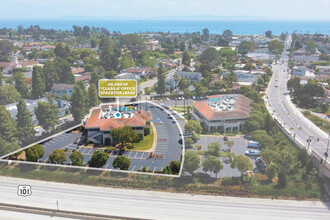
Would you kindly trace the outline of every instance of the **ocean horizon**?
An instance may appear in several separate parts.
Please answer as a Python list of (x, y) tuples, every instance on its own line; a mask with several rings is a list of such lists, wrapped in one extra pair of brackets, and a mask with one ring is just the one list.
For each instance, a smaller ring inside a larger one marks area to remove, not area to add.
[(190, 33), (200, 31), (205, 28), (209, 29), (210, 33), (218, 34), (222, 34), (224, 30), (230, 29), (234, 34), (249, 35), (263, 35), (267, 30), (271, 30), (274, 35), (279, 35), (283, 32), (287, 32), (290, 34), (294, 32), (299, 33), (307, 33), (311, 34), (315, 33), (330, 34), (330, 21), (315, 21), (271, 20), (87, 20), (83, 20), (4, 20), (0, 21), (0, 27), (3, 28), (3, 27), (16, 29), (21, 24), (25, 29), (31, 25), (38, 25), (42, 28), (46, 29), (65, 30), (73, 30), (72, 25), (102, 27), (107, 28), (110, 32), (114, 31), (124, 33), (158, 32), (185, 33)]

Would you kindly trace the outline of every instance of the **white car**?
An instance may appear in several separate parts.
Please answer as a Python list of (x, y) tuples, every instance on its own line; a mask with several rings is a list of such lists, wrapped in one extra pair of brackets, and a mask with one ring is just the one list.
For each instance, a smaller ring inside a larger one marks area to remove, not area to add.
[(260, 151), (258, 150), (249, 150), (245, 152), (245, 155), (252, 156), (259, 156), (260, 155)]
[(167, 96), (166, 100), (169, 101), (170, 100)]

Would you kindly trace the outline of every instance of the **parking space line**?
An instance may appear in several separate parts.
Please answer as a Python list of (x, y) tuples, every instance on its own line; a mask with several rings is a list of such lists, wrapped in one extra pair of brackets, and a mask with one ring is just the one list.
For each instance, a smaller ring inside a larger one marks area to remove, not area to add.
[(136, 166), (137, 165), (135, 165), (132, 170), (133, 172)]
[(140, 158), (142, 158), (144, 154), (145, 153), (142, 153)]
[(149, 170), (149, 166), (148, 165), (147, 170)]
[(106, 163), (108, 164), (105, 166), (105, 170), (109, 165), (111, 163)]
[(93, 149), (89, 149), (91, 150), (86, 154), (89, 154), (92, 150), (93, 152)]
[(130, 156), (133, 151), (131, 151), (128, 156), (129, 158)]
[(156, 166), (155, 166), (153, 170), (153, 174), (155, 172)]

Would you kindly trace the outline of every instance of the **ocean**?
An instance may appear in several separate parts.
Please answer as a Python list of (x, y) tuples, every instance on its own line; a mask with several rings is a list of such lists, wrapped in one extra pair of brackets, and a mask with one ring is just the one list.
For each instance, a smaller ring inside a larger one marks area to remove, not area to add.
[(278, 35), (283, 32), (310, 33), (317, 33), (330, 34), (330, 21), (272, 21), (232, 20), (233, 21), (225, 20), (147, 20), (2, 20), (0, 23), (0, 27), (14, 28), (16, 29), (18, 25), (22, 25), (24, 27), (28, 27), (31, 25), (40, 25), (40, 28), (62, 30), (73, 30), (72, 25), (85, 26), (83, 25), (99, 27), (105, 27), (111, 32), (115, 31), (123, 33), (157, 32), (186, 33), (186, 32), (190, 33), (200, 31), (205, 28), (209, 29), (210, 33), (222, 34), (224, 30), (229, 29), (235, 34), (249, 35), (254, 34), (259, 35), (263, 34), (268, 30), (272, 30), (273, 35)]

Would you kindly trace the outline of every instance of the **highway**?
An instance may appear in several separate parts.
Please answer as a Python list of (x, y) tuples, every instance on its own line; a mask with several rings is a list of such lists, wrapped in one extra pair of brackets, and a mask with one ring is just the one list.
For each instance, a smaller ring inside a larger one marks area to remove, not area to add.
[[(329, 204), (324, 204), (318, 201), (271, 200), (267, 199), (241, 198), (182, 194), (123, 189), (106, 188), (60, 183), (47, 182), (32, 180), (4, 177), (0, 177), (0, 203), (12, 204), (51, 209), (57, 210), (57, 200), (59, 205), (59, 210), (115, 216), (140, 218), (147, 219), (224, 219), (252, 219), (283, 220), (288, 219), (293, 220), (316, 219), (320, 220), (325, 219), (330, 219)], [(17, 195), (17, 186), (20, 184), (32, 185), (32, 196), (21, 197)]]
[[(290, 74), (288, 72), (288, 68), (287, 64), (288, 60), (288, 52), (285, 51), (280, 58), (280, 64), (276, 64), (272, 66), (274, 72), (271, 80), (266, 91), (267, 96), (269, 97), (268, 101), (270, 105), (272, 112), (277, 120), (290, 131), (297, 141), (299, 141), (308, 147), (307, 139), (311, 139), (310, 145), (309, 147), (319, 154), (323, 158), (327, 148), (328, 139), (328, 135), (316, 126), (303, 115), (295, 106), (290, 99), (289, 92), (287, 88), (287, 82), (290, 78)], [(291, 36), (289, 36), (286, 42), (286, 45), (290, 44), (291, 40)], [(327, 161), (329, 162), (329, 156)], [(287, 50), (288, 46), (286, 46)]]

